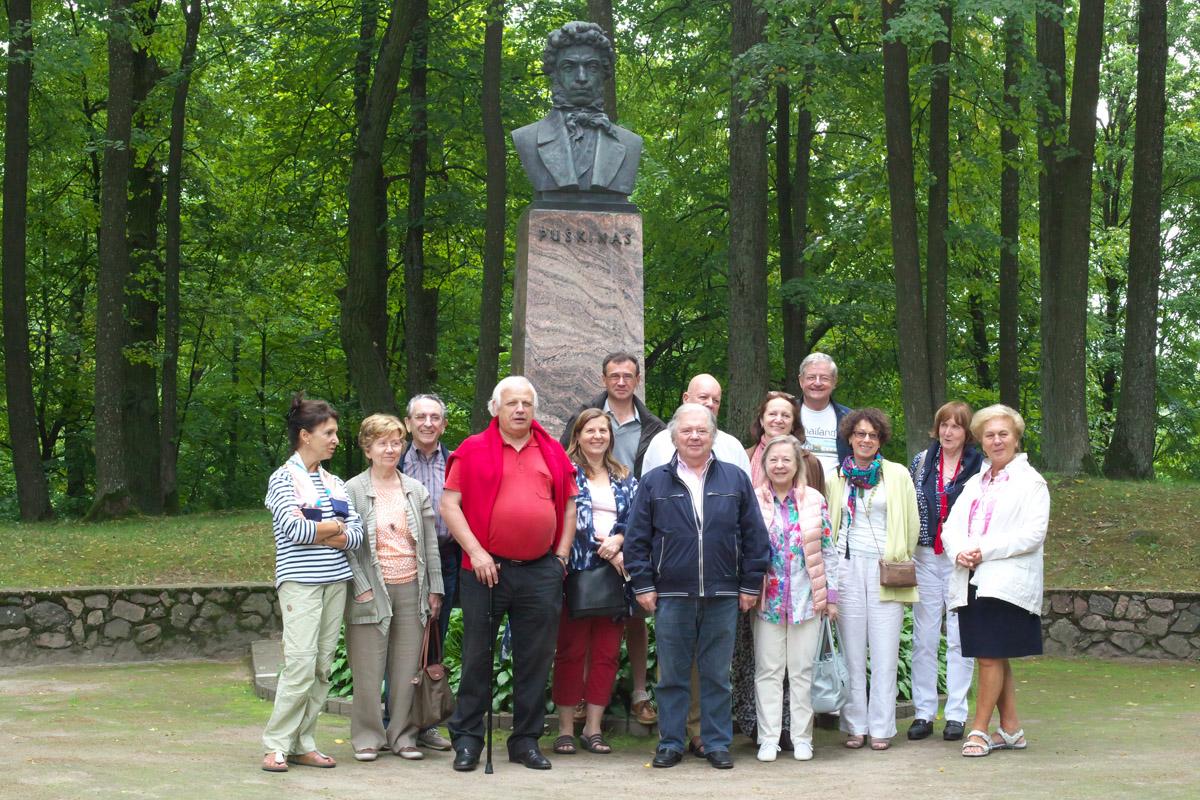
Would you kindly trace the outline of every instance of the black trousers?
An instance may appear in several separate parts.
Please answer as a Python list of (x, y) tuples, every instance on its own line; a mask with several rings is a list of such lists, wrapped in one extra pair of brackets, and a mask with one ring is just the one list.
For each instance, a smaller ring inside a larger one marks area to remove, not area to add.
[(563, 588), (563, 573), (560, 562), (551, 553), (540, 559), (518, 564), (498, 559), (500, 580), (491, 591), (492, 619), (489, 627), (489, 588), (477, 580), (473, 572), (463, 569), (459, 576), (459, 594), (463, 617), (462, 667), (456, 710), (447, 724), (456, 750), (469, 746), (478, 748), (483, 741), (492, 674), (491, 647), (504, 614), (508, 614), (512, 637), (513, 675), (513, 731), (508, 741), (510, 753), (535, 745), (543, 730), (547, 682), (555, 651)]

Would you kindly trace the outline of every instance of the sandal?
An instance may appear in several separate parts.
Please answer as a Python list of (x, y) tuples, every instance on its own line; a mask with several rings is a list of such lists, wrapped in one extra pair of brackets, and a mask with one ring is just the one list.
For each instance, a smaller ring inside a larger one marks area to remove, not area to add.
[(288, 756), (287, 763), (296, 765), (319, 768), (332, 768), (336, 766), (336, 761), (332, 758), (316, 750), (304, 754)]
[(574, 741), (574, 737), (570, 735), (560, 735), (554, 741), (552, 750), (555, 754), (564, 755), (572, 755), (577, 753), (577, 749)]
[[(961, 755), (968, 758), (979, 757), (983, 757), (989, 755), (994, 746), (989, 735), (984, 731), (974, 729), (966, 736), (961, 747)], [(969, 748), (976, 752), (968, 752)]]
[(1001, 742), (991, 741), (991, 750), (1023, 750), (1027, 748), (1028, 744), (1024, 739), (1024, 734), (1023, 729), (1019, 729), (1014, 733), (1010, 734), (1004, 731), (1002, 727), (998, 727), (996, 732), (1001, 738)]
[(283, 751), (272, 751), (264, 754), (262, 765), (262, 770), (270, 772), (288, 772), (288, 767), (287, 760)]
[(863, 748), (866, 737), (863, 735), (849, 735), (843, 745), (848, 749), (855, 750)]
[(890, 739), (878, 739), (872, 738), (870, 745), (870, 748), (874, 751), (884, 751), (890, 748)]
[(585, 700), (581, 700), (575, 707), (573, 713), (573, 718), (576, 723), (583, 722), (586, 718), (587, 705)]
[(580, 742), (584, 749), (595, 754), (608, 754), (612, 752), (612, 748), (604, 739), (602, 733), (597, 733), (581, 737)]

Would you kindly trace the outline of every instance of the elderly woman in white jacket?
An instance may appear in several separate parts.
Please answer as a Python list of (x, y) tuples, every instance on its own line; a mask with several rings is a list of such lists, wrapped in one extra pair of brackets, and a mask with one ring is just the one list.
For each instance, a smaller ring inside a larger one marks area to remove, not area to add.
[[(957, 609), (963, 656), (978, 659), (979, 682), (973, 728), (963, 742), (962, 755), (981, 758), (998, 749), (1024, 749), (1027, 745), (1017, 714), (1013, 673), (1009, 659), (1042, 653), (1040, 616), (1043, 591), (1043, 544), (1047, 530), (1050, 506), (1047, 484), (1019, 450), (1025, 424), (1020, 414), (1007, 406), (994, 405), (976, 412), (970, 426), (986, 457), (983, 470), (968, 482), (945, 524), (943, 531), (944, 554), (956, 565), (950, 584), (950, 606)], [(994, 734), (987, 733), (994, 707), (999, 710), (999, 727)]]

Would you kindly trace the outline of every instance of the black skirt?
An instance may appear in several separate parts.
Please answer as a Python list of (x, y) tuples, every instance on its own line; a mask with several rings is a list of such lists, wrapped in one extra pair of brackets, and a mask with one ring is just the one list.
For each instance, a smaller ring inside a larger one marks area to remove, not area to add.
[(1001, 599), (976, 596), (976, 586), (968, 584), (968, 604), (957, 609), (962, 656), (974, 658), (1015, 658), (1043, 654), (1041, 621), (1040, 616)]

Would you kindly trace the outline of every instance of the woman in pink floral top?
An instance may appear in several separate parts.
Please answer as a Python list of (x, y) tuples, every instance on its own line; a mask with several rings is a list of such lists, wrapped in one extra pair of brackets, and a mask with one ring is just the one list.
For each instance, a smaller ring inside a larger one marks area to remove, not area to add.
[(755, 491), (769, 532), (770, 558), (754, 627), (755, 689), (760, 761), (774, 761), (780, 749), (783, 683), (785, 672), (789, 682), (792, 743), (796, 760), (811, 760), (813, 716), (811, 701), (812, 669), (823, 615), (836, 619), (838, 561), (831, 535), (831, 527), (826, 502), (822, 493), (804, 482), (804, 450), (797, 437), (786, 435), (773, 438), (763, 448), (761, 466), (769, 482)]

